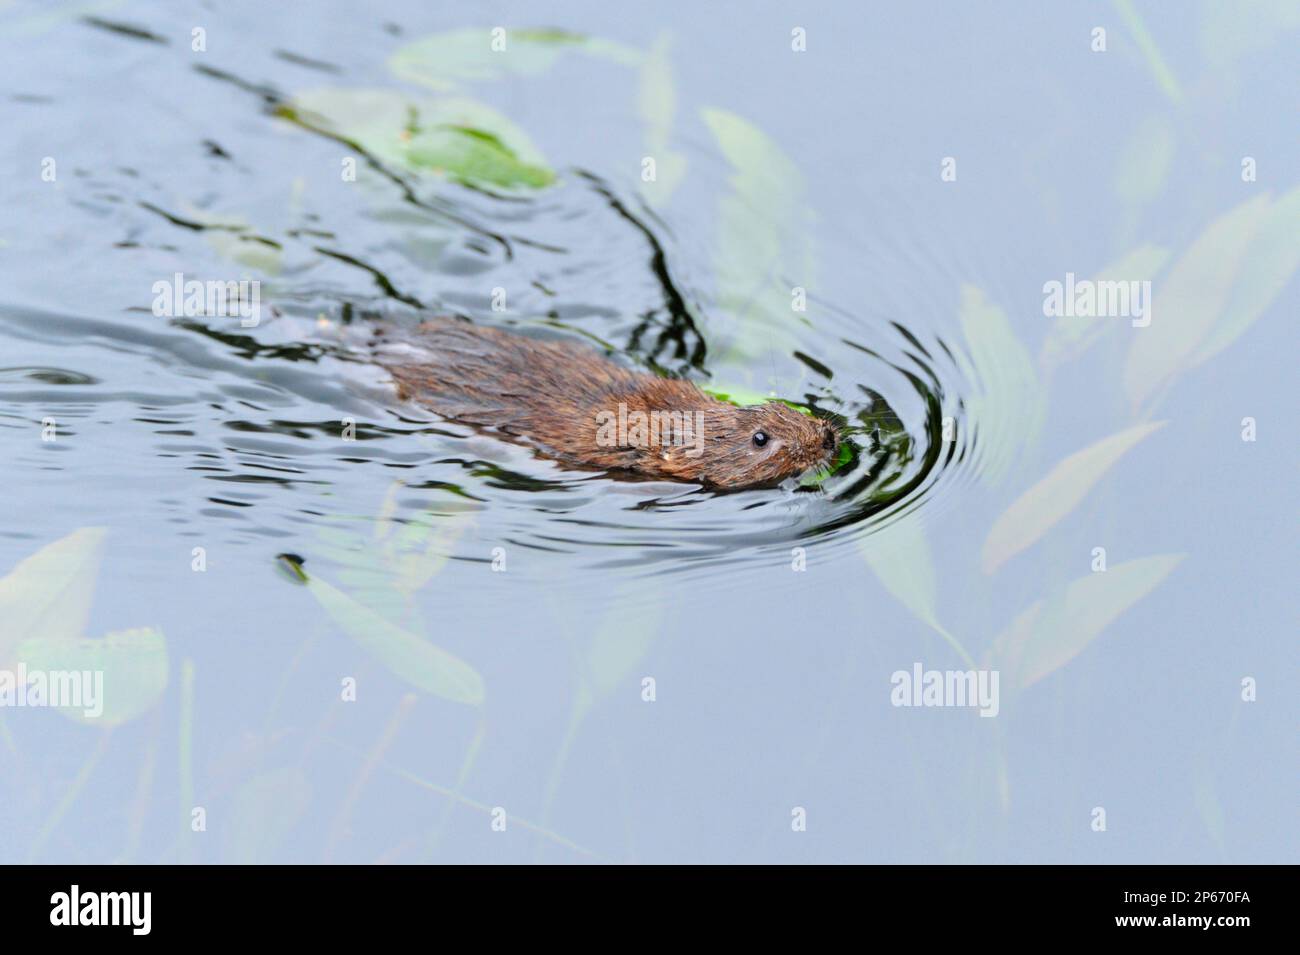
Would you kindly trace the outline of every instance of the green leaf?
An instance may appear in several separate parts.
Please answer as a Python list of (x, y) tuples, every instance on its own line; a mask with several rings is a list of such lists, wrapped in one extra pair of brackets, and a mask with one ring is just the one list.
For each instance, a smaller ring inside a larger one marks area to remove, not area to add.
[(972, 658), (956, 638), (939, 622), (937, 614), (937, 581), (930, 549), (920, 518), (908, 515), (860, 539), (859, 544), (862, 556), (887, 590), (921, 621), (929, 626), (947, 641), (967, 664), (973, 666)]
[(658, 38), (642, 64), (639, 78), (638, 105), (645, 132), (646, 155), (655, 159), (656, 177), (652, 182), (640, 182), (641, 192), (655, 205), (664, 205), (685, 176), (687, 161), (685, 155), (670, 148), (671, 133), (676, 110), (676, 98), (671, 61), (669, 57), (669, 34), (663, 33)]
[(98, 700), (98, 714), (88, 714), (85, 706), (59, 707), (58, 711), (82, 724), (112, 728), (121, 725), (151, 710), (161, 699), (168, 685), (169, 669), (166, 641), (161, 631), (154, 627), (109, 632), (104, 638), (33, 638), (23, 642), (18, 651), (18, 659), (31, 670), (52, 671), (71, 671), (102, 675), (102, 698)]
[(995, 659), (1012, 686), (1024, 688), (1063, 667), (1085, 649), (1089, 643), (1127, 609), (1153, 590), (1173, 571), (1185, 555), (1171, 554), (1136, 559), (1075, 580), (1067, 586), (1063, 599), (1037, 602), (1020, 614), (993, 643)]
[[(1044, 343), (1040, 358), (1043, 365), (1053, 367), (1065, 361), (1077, 358), (1094, 345), (1107, 330), (1121, 326), (1119, 321), (1112, 317), (1062, 315), (1055, 318)], [(1092, 278), (1093, 283), (1109, 282), (1152, 281), (1167, 262), (1171, 254), (1168, 249), (1148, 244), (1134, 249), (1119, 260), (1108, 265)]]
[[(1300, 27), (1300, 5), (1293, 0), (1239, 0), (1231, 5), (1209, 0), (1202, 0), (1198, 13), (1198, 36), (1201, 53), (1214, 70), (1226, 70), (1240, 61), (1265, 53), (1276, 44), (1296, 41), (1290, 34)], [(1218, 88), (1223, 88), (1225, 77), (1215, 76), (1214, 80)]]
[(374, 656), (397, 676), (418, 689), (451, 701), (477, 706), (485, 701), (485, 689), (481, 676), (461, 659), (401, 628), (327, 583), (313, 574), (306, 585), (308, 589), (344, 632), (355, 642)]
[(386, 564), (395, 573), (393, 584), (401, 593), (409, 596), (420, 589), (445, 566), (452, 554), (455, 543), (467, 529), (473, 527), (480, 505), (449, 502), (430, 509), (422, 516), (411, 519), (391, 535), (384, 531), (382, 549)]
[(1213, 774), (1215, 765), (1208, 756), (1203, 754), (1197, 758), (1193, 770), (1193, 796), (1194, 802), (1209, 835), (1221, 852), (1225, 849), (1225, 824), (1223, 810), (1218, 796)]
[(302, 92), (278, 110), (278, 115), (305, 128), (352, 143), (377, 158), (420, 173), (437, 174), (468, 185), (539, 188), (555, 181), (555, 175), (525, 133), (498, 112), (475, 100), (463, 97), (420, 97), (389, 89), (324, 88)]
[(751, 360), (771, 351), (788, 354), (798, 346), (795, 323), (810, 324), (804, 314), (792, 310), (792, 287), (815, 287), (814, 259), (811, 243), (816, 218), (806, 197), (803, 177), (792, 160), (759, 127), (728, 111), (708, 108), (700, 113), (732, 168), (731, 193), (721, 198), (718, 212), (719, 232), (715, 262), (716, 309), (713, 321), (722, 325), (717, 336), (728, 342), (725, 354), (735, 360)]
[(221, 257), (261, 273), (274, 276), (279, 274), (282, 268), (283, 250), (275, 245), (262, 240), (247, 220), (241, 216), (213, 213), (188, 203), (184, 203), (180, 206), (187, 218), (208, 227), (203, 234), (210, 245)]
[(1169, 274), (1154, 294), (1148, 326), (1135, 328), (1124, 371), (1125, 392), (1135, 409), (1143, 406), (1151, 397), (1166, 386), (1184, 367), (1222, 315), (1253, 236), (1269, 214), (1269, 196), (1263, 194), (1246, 201), (1213, 221), (1171, 268)]
[(1029, 547), (1074, 509), (1091, 489), (1122, 455), (1150, 434), (1163, 426), (1164, 422), (1139, 424), (1101, 440), (1065, 458), (1041, 480), (1027, 490), (994, 522), (981, 553), (981, 566), (986, 574), (991, 574), (1009, 559)]
[(702, 391), (722, 401), (742, 407), (761, 405), (771, 401), (778, 400), (773, 393), (763, 393), (755, 390), (729, 384), (720, 384), (715, 387), (700, 387)]
[(1039, 381), (1033, 360), (1015, 333), (1003, 310), (989, 302), (982, 291), (974, 286), (963, 285), (961, 291), (960, 320), (970, 355), (970, 364), (962, 360), (967, 376), (975, 382), (976, 390), (967, 402), (969, 420), (977, 431), (981, 478), (990, 486), (997, 486), (1003, 481), (1023, 446), (1033, 444), (1040, 434), (1046, 415), (1046, 395)]
[(1173, 103), (1181, 105), (1182, 97), (1181, 90), (1177, 81), (1164, 59), (1141, 18), (1130, 0), (1113, 0), (1118, 13), (1143, 56), (1154, 79)]
[(1248, 329), (1278, 297), (1300, 266), (1300, 189), (1295, 189), (1274, 203), (1253, 237), (1242, 263), (1239, 275), (1219, 320), (1215, 323), (1190, 360), (1189, 367), (1194, 367), (1208, 360), (1230, 345)]
[(494, 50), (492, 28), (482, 27), (443, 32), (424, 37), (402, 47), (388, 61), (389, 68), (396, 76), (440, 92), (452, 90), (464, 84), (494, 81), (509, 77), (535, 77), (551, 69), (560, 58), (571, 52), (584, 52), (627, 66), (634, 66), (642, 59), (639, 51), (618, 43), (560, 30), (548, 29), (509, 29), (504, 34), (504, 50)]
[(1175, 150), (1176, 142), (1173, 129), (1168, 119), (1159, 117), (1143, 123), (1133, 134), (1120, 154), (1115, 177), (1115, 189), (1120, 199), (1132, 205), (1146, 203), (1157, 197), (1164, 188)]
[[(583, 691), (578, 705), (583, 709), (603, 699), (625, 682), (646, 657), (658, 633), (662, 614), (662, 602), (656, 599), (647, 599), (643, 596), (633, 613), (626, 598), (616, 598), (600, 623), (586, 651)], [(655, 588), (652, 581), (643, 586)]]
[(232, 814), (229, 849), (232, 861), (237, 864), (257, 864), (271, 861), (305, 814), (312, 797), (312, 787), (304, 771), (297, 767), (286, 767), (258, 775), (244, 783), (235, 794)]
[(106, 528), (87, 526), (48, 545), (20, 562), (0, 582), (0, 666), (5, 665), (20, 642), (34, 638), (54, 641), (78, 639), (84, 635), (103, 551)]
[(464, 126), (443, 124), (421, 130), (413, 135), (407, 146), (405, 161), (409, 166), (443, 172), (455, 180), (468, 184), (485, 183), (508, 188), (523, 186), (540, 189), (554, 181), (554, 174), (547, 168), (521, 161), (515, 152), (494, 134)]

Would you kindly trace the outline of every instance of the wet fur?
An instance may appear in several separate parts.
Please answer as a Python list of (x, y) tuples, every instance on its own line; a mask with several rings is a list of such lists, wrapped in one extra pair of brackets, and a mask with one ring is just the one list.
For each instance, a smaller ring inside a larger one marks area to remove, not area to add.
[[(419, 403), (447, 418), (493, 429), (536, 446), (541, 452), (575, 466), (605, 470), (625, 470), (653, 478), (696, 482), (724, 489), (775, 484), (825, 462), (834, 450), (835, 436), (831, 423), (808, 416), (778, 402), (742, 409), (708, 396), (691, 383), (631, 370), (578, 343), (540, 339), (451, 319), (437, 319), (423, 323), (411, 333), (405, 347), (393, 348), (391, 338), (377, 350), (378, 362), (391, 373), (403, 398)], [(704, 451), (698, 457), (686, 454), (693, 446), (608, 447), (597, 442), (599, 412), (617, 413), (621, 402), (629, 412), (703, 412)], [(770, 438), (764, 447), (755, 447), (752, 435), (761, 429)]]

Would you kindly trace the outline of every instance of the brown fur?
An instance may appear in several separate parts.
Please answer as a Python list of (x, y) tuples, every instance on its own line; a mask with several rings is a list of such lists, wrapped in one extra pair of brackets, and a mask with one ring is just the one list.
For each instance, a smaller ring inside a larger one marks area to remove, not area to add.
[[(836, 434), (831, 424), (775, 402), (742, 409), (709, 396), (687, 381), (662, 378), (622, 367), (588, 347), (567, 342), (548, 341), (449, 319), (437, 319), (420, 325), (403, 353), (381, 348), (378, 362), (392, 373), (402, 397), (417, 402), (450, 419), (497, 429), (508, 436), (530, 442), (544, 453), (572, 465), (603, 470), (627, 470), (652, 478), (697, 482), (721, 489), (771, 485), (827, 462), (836, 446)], [(693, 456), (694, 435), (684, 434), (685, 443), (673, 443), (671, 432), (657, 443), (639, 441), (635, 433), (617, 435), (628, 440), (610, 446), (610, 420), (618, 415), (620, 402), (634, 421), (633, 412), (681, 412), (703, 425), (703, 452)], [(758, 430), (767, 433), (767, 444), (757, 447), (752, 439)]]

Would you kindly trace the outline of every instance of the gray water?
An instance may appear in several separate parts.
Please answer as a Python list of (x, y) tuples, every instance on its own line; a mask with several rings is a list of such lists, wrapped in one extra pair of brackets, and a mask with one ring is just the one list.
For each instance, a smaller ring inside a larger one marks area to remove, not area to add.
[[(0, 680), (19, 665), (102, 674), (102, 714), (0, 706), (0, 861), (85, 862), (1259, 862), (1295, 860), (1294, 336), (1300, 256), (1300, 175), (1295, 108), (1300, 9), (1293, 3), (1087, 5), (565, 4), (542, 16), (533, 4), (7, 3), (0, 3), (0, 89), (7, 175), (0, 177)], [(572, 470), (399, 401), (363, 346), (373, 327), (413, 325), (424, 311), (603, 345), (621, 361), (688, 378), (741, 399), (780, 397), (837, 420), (850, 450), (832, 472), (777, 488), (728, 493)], [(188, 281), (258, 281), (259, 321), (159, 307), (178, 272)], [(998, 679), (985, 707), (899, 705), (898, 682), (916, 666)], [(1117, 281), (1136, 296), (1094, 317), (1048, 315), (1049, 283)]]

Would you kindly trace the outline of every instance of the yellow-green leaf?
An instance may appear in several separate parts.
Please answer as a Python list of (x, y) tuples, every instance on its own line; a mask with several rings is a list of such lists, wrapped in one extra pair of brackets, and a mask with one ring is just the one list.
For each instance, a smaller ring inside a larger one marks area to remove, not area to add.
[[(615, 597), (588, 645), (585, 659), (584, 702), (588, 704), (596, 702), (613, 692), (634, 673), (635, 668), (644, 660), (659, 630), (663, 603), (657, 599), (650, 599), (642, 592), (636, 608), (630, 606), (628, 597)], [(642, 586), (653, 596), (656, 586), (655, 581), (643, 581)]]
[(860, 539), (859, 544), (862, 556), (887, 590), (921, 621), (937, 632), (959, 655), (966, 663), (973, 666), (971, 658), (963, 646), (939, 621), (937, 614), (937, 581), (930, 549), (921, 520), (912, 514)]
[[(1045, 340), (1041, 354), (1041, 363), (1049, 368), (1080, 356), (1099, 340), (1106, 331), (1118, 327), (1132, 327), (1124, 320), (1113, 317), (1063, 315), (1055, 318)], [(1118, 260), (1106, 266), (1091, 279), (1093, 283), (1113, 282), (1152, 281), (1167, 262), (1171, 253), (1167, 248), (1146, 244), (1133, 250)]]
[(1142, 406), (1184, 368), (1223, 312), (1252, 238), (1269, 213), (1269, 198), (1264, 194), (1243, 202), (1211, 223), (1176, 262), (1154, 296), (1147, 326), (1132, 328), (1133, 338), (1124, 369), (1124, 390), (1134, 408)]
[(301, 92), (278, 110), (278, 115), (304, 128), (354, 143), (375, 157), (417, 172), (441, 175), (471, 185), (538, 188), (554, 181), (555, 175), (526, 134), (504, 116), (479, 101), (464, 97), (427, 97), (386, 89), (323, 88)]
[(405, 45), (390, 57), (387, 65), (396, 76), (440, 92), (452, 90), (463, 84), (493, 81), (512, 76), (537, 76), (551, 69), (561, 57), (573, 51), (591, 54), (628, 66), (636, 65), (642, 57), (638, 51), (622, 44), (567, 31), (540, 29), (506, 29), (494, 36), (492, 27), (474, 27), (432, 34)]
[(297, 767), (286, 767), (258, 775), (244, 783), (236, 793), (230, 823), (229, 850), (232, 862), (243, 865), (270, 862), (302, 818), (311, 802), (312, 787), (304, 771)]
[(1032, 359), (1014, 331), (1003, 310), (988, 301), (983, 292), (974, 286), (964, 285), (961, 290), (960, 319), (973, 366), (964, 368), (968, 376), (974, 380), (976, 389), (968, 401), (968, 414), (977, 434), (981, 477), (988, 485), (997, 486), (1003, 480), (1023, 447), (1036, 441), (1046, 416), (1046, 395), (1041, 385)]
[(485, 688), (481, 676), (468, 664), (456, 656), (397, 626), (315, 575), (311, 575), (306, 587), (346, 634), (385, 665), (390, 671), (416, 688), (451, 701), (478, 706), (485, 701)]
[(1172, 127), (1167, 119), (1159, 117), (1143, 123), (1133, 134), (1120, 154), (1116, 173), (1115, 188), (1120, 198), (1130, 204), (1136, 205), (1152, 200), (1163, 190), (1174, 153), (1175, 139)]
[(1075, 508), (1091, 489), (1122, 455), (1147, 436), (1162, 427), (1164, 422), (1139, 424), (1101, 440), (1065, 458), (1042, 479), (1027, 490), (994, 522), (981, 553), (981, 565), (985, 573), (993, 573), (1007, 560), (1029, 547)]
[(1026, 687), (1061, 668), (1073, 659), (1117, 617), (1160, 584), (1182, 560), (1182, 554), (1169, 554), (1132, 560), (1075, 580), (1067, 586), (1063, 598), (1051, 601), (1038, 601), (1023, 612), (993, 641), (994, 658), (1011, 686)]
[[(17, 650), (17, 658), (31, 670), (82, 674), (83, 692), (90, 689), (96, 696), (93, 708), (84, 705), (57, 707), (60, 713), (84, 724), (109, 728), (118, 726), (149, 711), (161, 700), (169, 681), (168, 653), (164, 635), (157, 628), (138, 628), (112, 632), (101, 638), (34, 638), (24, 641)], [(93, 681), (89, 686), (84, 685), (86, 675)]]
[(670, 148), (672, 126), (676, 110), (676, 96), (669, 50), (669, 35), (663, 32), (656, 41), (641, 66), (639, 80), (638, 105), (645, 131), (646, 156), (654, 159), (656, 175), (652, 181), (640, 183), (642, 193), (656, 206), (666, 203), (685, 175), (687, 161), (685, 155)]
[(10, 573), (0, 580), (0, 666), (6, 664), (17, 645), (26, 639), (69, 640), (83, 637), (101, 560), (106, 528), (87, 526), (48, 545), (18, 563)]
[(1196, 366), (1208, 360), (1230, 345), (1254, 323), (1274, 301), (1291, 280), (1300, 264), (1300, 189), (1295, 189), (1274, 203), (1253, 237), (1220, 320), (1216, 322), (1189, 362), (1189, 366)]
[(804, 180), (797, 166), (775, 142), (753, 123), (725, 110), (708, 108), (700, 112), (732, 170), (729, 193), (721, 198), (718, 212), (719, 230), (715, 263), (716, 311), (712, 321), (721, 324), (714, 337), (728, 341), (724, 352), (727, 357), (747, 360), (773, 351), (788, 353), (798, 346), (793, 324), (809, 324), (806, 315), (791, 308), (793, 287), (815, 288), (814, 260), (811, 242), (815, 216), (804, 194)]

